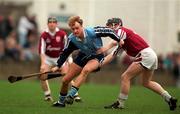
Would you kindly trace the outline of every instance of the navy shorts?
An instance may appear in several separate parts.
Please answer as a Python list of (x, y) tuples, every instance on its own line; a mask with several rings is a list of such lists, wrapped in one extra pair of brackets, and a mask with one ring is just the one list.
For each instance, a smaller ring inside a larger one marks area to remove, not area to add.
[(99, 61), (99, 63), (103, 63), (102, 62), (104, 59), (104, 55), (102, 54), (92, 55), (88, 55), (88, 56), (81, 52), (79, 52), (77, 56), (74, 60), (74, 63), (83, 68), (87, 63), (89, 60), (95, 59)]

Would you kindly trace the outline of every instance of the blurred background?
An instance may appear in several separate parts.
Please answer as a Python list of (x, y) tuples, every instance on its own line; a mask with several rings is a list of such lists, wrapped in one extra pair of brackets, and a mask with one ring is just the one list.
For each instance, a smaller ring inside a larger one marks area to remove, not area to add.
[[(180, 87), (180, 0), (0, 0), (0, 79), (6, 80), (9, 75), (14, 74), (26, 74), (30, 73), (39, 72), (39, 66), (40, 64), (38, 52), (38, 46), (39, 36), (42, 31), (46, 28), (47, 22), (47, 18), (50, 16), (56, 16), (58, 20), (59, 27), (65, 30), (69, 35), (70, 31), (67, 22), (68, 18), (73, 15), (79, 15), (84, 21), (84, 26), (90, 26), (105, 25), (107, 18), (118, 17), (122, 18), (124, 25), (125, 26), (132, 29), (145, 38), (145, 39), (151, 46), (155, 51), (159, 58), (159, 69), (155, 73), (154, 80), (159, 81), (162, 85), (169, 86)], [(119, 76), (132, 61), (132, 59), (126, 55), (124, 53), (121, 57), (117, 57), (110, 65), (108, 65), (99, 72), (91, 74), (88, 78), (87, 83), (108, 84), (115, 84), (119, 83)], [(21, 44), (19, 38), (25, 35), (26, 39), (25, 44)], [(139, 84), (139, 80), (137, 78), (132, 81), (133, 84)], [(108, 38), (104, 38), (104, 44), (108, 43), (110, 39)]]

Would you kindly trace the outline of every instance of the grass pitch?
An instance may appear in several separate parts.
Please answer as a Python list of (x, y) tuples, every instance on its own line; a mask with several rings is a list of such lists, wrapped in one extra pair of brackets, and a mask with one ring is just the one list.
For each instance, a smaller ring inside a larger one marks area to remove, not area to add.
[[(142, 87), (134, 86), (131, 89), (128, 101), (126, 103), (126, 109), (121, 110), (109, 109), (104, 109), (103, 106), (110, 104), (115, 101), (118, 95), (119, 91), (119, 85), (101, 85), (87, 84), (83, 85), (79, 91), (83, 101), (82, 103), (75, 103), (72, 105), (67, 105), (66, 108), (59, 108), (51, 107), (52, 103), (50, 103), (43, 101), (43, 93), (40, 87), (40, 83), (37, 81), (23, 81), (11, 84), (6, 81), (0, 81), (0, 114), (180, 114), (180, 110), (179, 106), (175, 111), (170, 111), (168, 106), (161, 97), (149, 90)], [(58, 100), (59, 87), (59, 83), (55, 81), (50, 81), (50, 85), (52, 93), (54, 100)], [(171, 87), (166, 88), (171, 94), (175, 96), (180, 100), (180, 89)]]

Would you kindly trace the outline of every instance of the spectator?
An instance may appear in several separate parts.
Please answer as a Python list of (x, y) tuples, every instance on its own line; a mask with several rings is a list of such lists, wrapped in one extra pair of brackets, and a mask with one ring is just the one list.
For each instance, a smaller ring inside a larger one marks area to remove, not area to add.
[(0, 60), (3, 60), (5, 57), (5, 52), (4, 39), (3, 41), (0, 37)]
[(0, 17), (0, 37), (4, 39), (5, 41), (5, 39), (10, 33), (13, 29), (13, 25), (12, 16), (8, 15), (10, 16), (3, 18), (4, 17)]
[(175, 64), (173, 68), (173, 72), (175, 82), (176, 80), (176, 85), (179, 89), (180, 87), (180, 53), (176, 55), (178, 56), (175, 57)]
[(20, 46), (18, 45), (17, 41), (16, 32), (14, 31), (12, 32), (11, 32), (5, 41), (5, 43), (6, 53), (7, 57), (12, 58), (14, 60), (18, 60), (22, 59), (22, 50)]
[(36, 34), (33, 32), (29, 32), (27, 38), (27, 42), (24, 48), (24, 52), (25, 60), (30, 60), (31, 61), (35, 59), (38, 55), (37, 48), (37, 41), (38, 37), (37, 39), (37, 34)]
[(163, 71), (164, 70), (163, 63), (163, 55), (161, 54), (159, 55), (158, 56), (158, 69), (156, 70)]
[(28, 31), (34, 29), (34, 25), (30, 22), (27, 15), (23, 16), (22, 16), (19, 21), (18, 26), (18, 31), (19, 43), (22, 47), (26, 47), (25, 46), (27, 42), (27, 39)]
[(163, 61), (163, 67), (165, 70), (165, 71), (169, 73), (169, 70), (171, 72), (172, 71), (173, 63), (173, 55), (174, 54), (170, 53), (167, 55), (168, 56), (164, 58)]

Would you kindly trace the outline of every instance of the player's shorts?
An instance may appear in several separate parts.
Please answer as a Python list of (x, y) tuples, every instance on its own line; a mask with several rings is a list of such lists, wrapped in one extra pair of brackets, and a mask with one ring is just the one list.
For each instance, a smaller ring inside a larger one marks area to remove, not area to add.
[(148, 69), (153, 70), (157, 69), (158, 65), (158, 59), (156, 53), (149, 47), (147, 48), (146, 48), (141, 51), (140, 52), (136, 57), (136, 61), (140, 62), (140, 63), (144, 68)]
[(95, 59), (100, 63), (102, 63), (104, 59), (104, 55), (102, 54), (94, 55), (90, 55), (88, 56), (81, 52), (79, 52), (77, 56), (74, 60), (74, 63), (81, 67), (84, 67), (89, 60)]
[[(47, 56), (45, 56), (45, 63), (50, 66), (56, 66), (57, 64), (57, 62), (58, 58), (54, 58)], [(67, 61), (61, 66), (64, 66), (68, 61), (68, 63), (72, 63), (72, 57), (69, 57)]]

